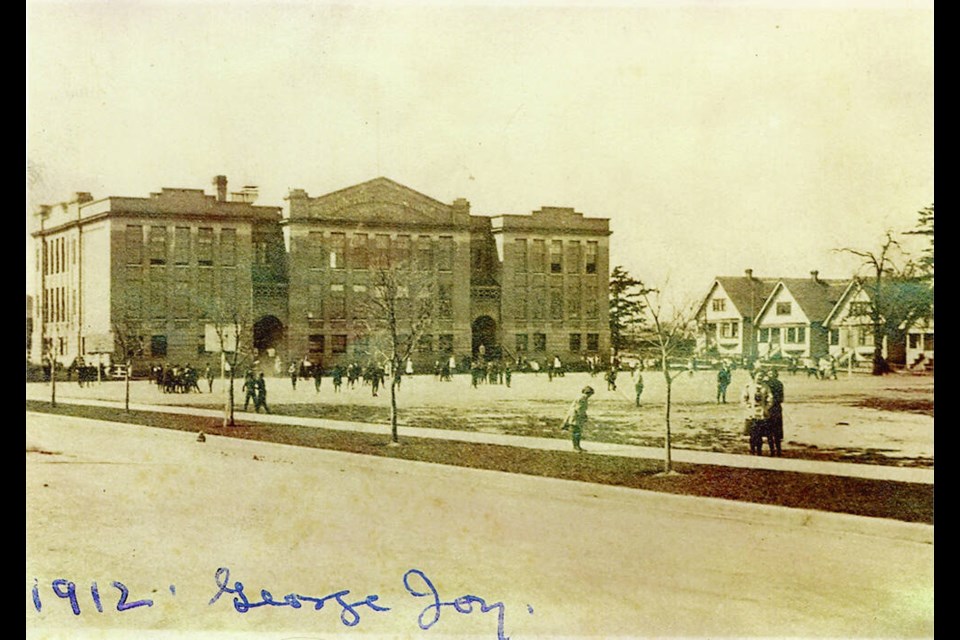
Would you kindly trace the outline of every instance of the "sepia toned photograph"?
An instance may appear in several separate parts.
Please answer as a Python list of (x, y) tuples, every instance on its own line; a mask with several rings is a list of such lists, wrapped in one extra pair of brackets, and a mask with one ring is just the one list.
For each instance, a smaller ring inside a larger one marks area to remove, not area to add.
[(227, 0), (29, 1), (26, 6), (26, 637), (33, 639), (213, 639), (932, 638), (934, 634), (934, 356), (933, 3), (928, 0), (667, 1)]

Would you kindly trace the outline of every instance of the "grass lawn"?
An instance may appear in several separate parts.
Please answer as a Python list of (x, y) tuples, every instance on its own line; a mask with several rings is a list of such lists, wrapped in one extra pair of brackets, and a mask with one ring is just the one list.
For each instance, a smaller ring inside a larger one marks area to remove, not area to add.
[[(861, 515), (933, 524), (933, 486), (929, 485), (785, 472), (700, 465), (674, 464), (679, 475), (666, 477), (657, 475), (662, 469), (662, 461), (536, 450), (506, 446), (401, 437), (402, 447), (389, 447), (384, 436), (292, 425), (244, 424), (241, 412), (236, 427), (224, 429), (220, 419), (135, 411), (126, 413), (119, 409), (61, 404), (55, 407), (43, 400), (27, 400), (27, 410), (45, 412), (192, 432), (204, 431), (209, 434), (371, 455), (597, 483), (647, 490)], [(337, 417), (359, 420), (356, 407)]]

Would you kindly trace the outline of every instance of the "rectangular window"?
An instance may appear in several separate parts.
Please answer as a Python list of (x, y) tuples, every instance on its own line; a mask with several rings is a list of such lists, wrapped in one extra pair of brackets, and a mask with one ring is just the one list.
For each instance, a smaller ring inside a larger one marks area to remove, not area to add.
[(526, 239), (514, 239), (514, 271), (517, 273), (527, 273), (527, 243)]
[(515, 349), (518, 353), (522, 352), (526, 352), (528, 349), (528, 334), (515, 334)]
[(776, 315), (780, 316), (791, 315), (791, 302), (777, 302), (776, 305)]
[(579, 241), (569, 241), (566, 246), (566, 271), (573, 274), (581, 272), (581, 245)]
[(419, 236), (417, 240), (417, 250), (416, 269), (422, 271), (429, 271), (433, 269), (433, 253), (432, 240), (430, 236)]
[(581, 348), (581, 334), (577, 333), (569, 334), (569, 350), (572, 352), (579, 352)]
[(545, 318), (546, 300), (546, 289), (541, 277), (539, 277), (537, 282), (535, 282), (532, 291), (532, 319), (537, 320), (541, 320)]
[(587, 333), (587, 351), (591, 352), (595, 352), (599, 351), (599, 334), (595, 333)]
[(221, 270), (220, 277), (221, 300), (225, 309), (231, 312), (238, 309), (237, 304), (237, 282), (235, 270)]
[(451, 319), (453, 316), (452, 301), (452, 284), (444, 283), (438, 284), (438, 308), (437, 310), (439, 319)]
[(368, 245), (368, 234), (354, 233), (351, 239), (351, 268), (361, 270), (365, 270), (369, 268)]
[(797, 342), (796, 335), (796, 328), (792, 327), (788, 327), (786, 330), (786, 334), (785, 343), (793, 344)]
[(570, 319), (580, 319), (581, 295), (581, 291), (580, 278), (568, 278), (567, 287), (566, 305), (567, 309), (567, 314)]
[(149, 294), (148, 306), (150, 318), (164, 318), (166, 314), (167, 303), (166, 296), (166, 275), (165, 268), (161, 267), (154, 267), (150, 269)]
[(586, 244), (586, 249), (585, 272), (588, 274), (595, 274), (597, 271), (597, 266), (598, 244), (596, 241), (588, 241)]
[(322, 231), (309, 231), (306, 240), (307, 267), (311, 269), (325, 269), (330, 262), (327, 252), (326, 242)]
[(586, 293), (584, 303), (585, 301), (585, 317), (590, 320), (594, 320), (598, 319), (599, 313), (599, 302), (597, 292), (597, 286), (594, 284), (587, 284), (585, 289)]
[(522, 321), (526, 320), (528, 311), (526, 286), (525, 281), (522, 283), (516, 284), (514, 288), (514, 297), (513, 301), (514, 311), (514, 318), (517, 320)]
[(920, 340), (921, 334), (909, 334), (909, 345), (910, 349), (919, 349), (920, 345)]
[(346, 302), (344, 289), (344, 285), (340, 284), (331, 284), (331, 292), (329, 300), (330, 318), (334, 320), (346, 320)]
[(343, 354), (347, 352), (347, 335), (333, 335), (331, 342), (331, 353), (336, 354)]
[(213, 228), (198, 228), (197, 245), (197, 261), (200, 266), (213, 266)]
[(197, 291), (200, 314), (204, 318), (209, 317), (213, 309), (214, 302), (213, 269), (209, 268), (202, 268), (197, 270)]
[(546, 253), (545, 240), (541, 239), (534, 239), (532, 244), (531, 263), (531, 270), (536, 273), (544, 273), (546, 261)]
[(454, 254), (455, 244), (453, 236), (440, 236), (438, 244), (437, 266), (440, 271), (453, 271)]
[(173, 298), (173, 314), (175, 318), (181, 319), (185, 319), (191, 316), (190, 311), (190, 283), (186, 278), (186, 269), (177, 269), (178, 272), (185, 272), (176, 274), (176, 279), (174, 283)]
[(325, 352), (325, 336), (322, 334), (313, 334), (308, 336), (308, 351), (310, 355), (323, 355)]
[(829, 338), (829, 344), (834, 346), (839, 345), (840, 341), (840, 331), (838, 328), (830, 329)]
[(149, 229), (149, 253), (150, 259), (149, 261), (151, 265), (165, 265), (167, 261), (166, 250), (167, 252), (167, 231), (166, 227), (160, 226), (151, 226)]
[(341, 269), (345, 268), (345, 233), (330, 233), (329, 247), (330, 251), (329, 256), (329, 265), (331, 269)]
[(806, 337), (805, 333), (806, 329), (805, 327), (798, 327), (797, 332), (797, 343), (806, 343)]
[(394, 241), (394, 245), (393, 258), (391, 262), (394, 267), (401, 269), (409, 268), (411, 248), (411, 237), (408, 235), (397, 235)]
[(562, 241), (558, 240), (551, 241), (550, 250), (550, 273), (554, 273), (557, 274), (562, 273)]
[(377, 234), (375, 237), (375, 245), (373, 253), (371, 257), (371, 266), (380, 269), (385, 269), (389, 267), (390, 259), (390, 236), (386, 234)]
[(322, 319), (323, 313), (324, 285), (312, 284), (308, 288), (307, 309), (306, 314), (308, 320), (317, 320)]
[(550, 305), (551, 319), (556, 320), (563, 320), (563, 291), (561, 282), (555, 282), (550, 284)]
[(151, 335), (151, 357), (165, 357), (167, 354), (167, 335)]
[(758, 343), (768, 343), (770, 339), (770, 333), (768, 328), (761, 328), (758, 332)]
[(189, 264), (190, 258), (190, 227), (176, 227), (174, 235), (174, 264), (179, 265), (185, 265)]
[(125, 318), (136, 319), (141, 318), (142, 310), (142, 287), (143, 287), (141, 266), (127, 267), (126, 272), (126, 288), (123, 296), (121, 296)]
[(934, 333), (923, 333), (924, 341), (924, 351), (934, 351)]
[(448, 354), (453, 352), (453, 334), (442, 334), (438, 336), (438, 350), (443, 353)]
[(236, 230), (231, 228), (226, 228), (221, 230), (221, 265), (231, 267), (236, 266), (237, 242), (237, 237)]
[(725, 299), (719, 298), (712, 300), (712, 311), (723, 312), (725, 309)]
[(870, 306), (869, 302), (863, 301), (850, 302), (850, 310), (848, 315), (852, 317), (865, 317), (870, 315)]
[(143, 227), (139, 225), (127, 225), (125, 231), (125, 252), (126, 264), (133, 265), (138, 265), (142, 264), (143, 258)]
[(546, 335), (543, 333), (533, 333), (533, 347), (534, 351), (538, 352), (542, 352), (546, 351)]
[(254, 258), (254, 264), (258, 266), (265, 266), (269, 264), (268, 245), (267, 241), (258, 240), (258, 241), (253, 242)]

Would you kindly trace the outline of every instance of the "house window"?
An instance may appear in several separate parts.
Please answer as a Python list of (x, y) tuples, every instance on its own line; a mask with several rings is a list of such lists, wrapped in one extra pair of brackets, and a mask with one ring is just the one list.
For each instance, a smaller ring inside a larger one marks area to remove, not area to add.
[(514, 271), (517, 273), (527, 273), (527, 243), (526, 239), (514, 239)]
[(791, 302), (776, 302), (776, 315), (781, 316), (787, 316), (791, 314)]
[(838, 328), (830, 329), (830, 345), (837, 346), (840, 342), (840, 331)]
[(550, 273), (562, 273), (562, 241), (558, 240), (551, 241), (550, 250)]
[(712, 300), (712, 310), (717, 312), (721, 312), (725, 311), (725, 299), (720, 298)]
[(546, 335), (543, 333), (533, 333), (533, 347), (534, 351), (541, 352), (546, 351)]
[(167, 335), (151, 335), (151, 357), (165, 357), (167, 354)]
[(796, 335), (796, 327), (788, 327), (786, 330), (786, 335), (785, 342), (792, 344), (797, 342)]
[(920, 349), (920, 340), (921, 334), (909, 334), (909, 347), (912, 349)]
[(720, 324), (721, 338), (728, 338), (733, 339), (738, 337), (739, 333), (739, 323), (735, 322), (725, 322)]
[(420, 337), (417, 344), (417, 352), (433, 352), (433, 336), (428, 334)]
[[(125, 244), (126, 264), (131, 265), (141, 265), (143, 257), (143, 227), (139, 225), (127, 225), (125, 231)], [(45, 257), (47, 252), (44, 252)]]
[(175, 227), (174, 242), (174, 264), (179, 265), (184, 265), (189, 264), (190, 256), (190, 227)]
[(331, 269), (341, 269), (345, 268), (345, 256), (346, 238), (344, 233), (330, 233), (330, 242), (329, 265)]
[(768, 343), (770, 338), (770, 332), (768, 328), (761, 328), (758, 332), (758, 343)]
[(870, 304), (865, 301), (855, 301), (850, 303), (849, 317), (864, 317), (870, 315)]
[(160, 226), (151, 226), (149, 229), (149, 241), (148, 239), (150, 261), (150, 265), (165, 265), (167, 260), (166, 256), (167, 244), (167, 231), (166, 227)]
[(212, 249), (213, 243), (213, 228), (199, 228), (197, 239), (197, 261), (200, 266), (213, 266), (213, 253)]
[(806, 343), (806, 337), (805, 333), (806, 329), (805, 327), (797, 327), (797, 343)]
[(581, 335), (578, 333), (569, 334), (569, 350), (572, 352), (579, 352), (581, 348)]
[(438, 349), (440, 352), (448, 354), (453, 352), (453, 334), (442, 334), (438, 336)]
[(923, 333), (924, 341), (924, 351), (934, 351), (934, 333)]
[(441, 236), (438, 241), (437, 262), (437, 266), (438, 270), (447, 272), (453, 270), (454, 254), (454, 240), (452, 236)]
[(587, 333), (587, 352), (597, 352), (599, 349), (599, 334), (595, 333)]
[(581, 245), (579, 241), (572, 241), (567, 243), (566, 252), (567, 273), (579, 273), (581, 268)]
[(597, 271), (597, 266), (598, 244), (596, 241), (588, 241), (586, 244), (586, 249), (585, 272), (588, 274), (595, 274)]
[(365, 270), (369, 267), (368, 258), (368, 238), (367, 234), (361, 234), (357, 233), (352, 236), (351, 241), (351, 265), (352, 269)]
[(518, 352), (524, 352), (528, 350), (528, 334), (515, 334), (515, 350)]

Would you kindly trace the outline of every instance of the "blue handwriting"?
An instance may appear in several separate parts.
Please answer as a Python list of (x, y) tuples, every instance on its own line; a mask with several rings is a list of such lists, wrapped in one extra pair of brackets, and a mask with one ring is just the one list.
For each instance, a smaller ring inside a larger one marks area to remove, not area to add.
[[(411, 569), (404, 574), (403, 579), (404, 587), (412, 596), (432, 598), (433, 602), (423, 609), (418, 617), (418, 623), (421, 629), (428, 630), (440, 620), (442, 607), (451, 607), (460, 614), (473, 614), (474, 604), (479, 605), (480, 613), (486, 613), (496, 609), (498, 613), (498, 640), (509, 640), (504, 631), (505, 605), (501, 602), (488, 605), (484, 599), (474, 595), (464, 595), (447, 602), (441, 602), (439, 594), (431, 580), (421, 571), (417, 569)], [(419, 578), (427, 590), (422, 592), (411, 586), (411, 578)], [(425, 618), (432, 613), (432, 618)]]

